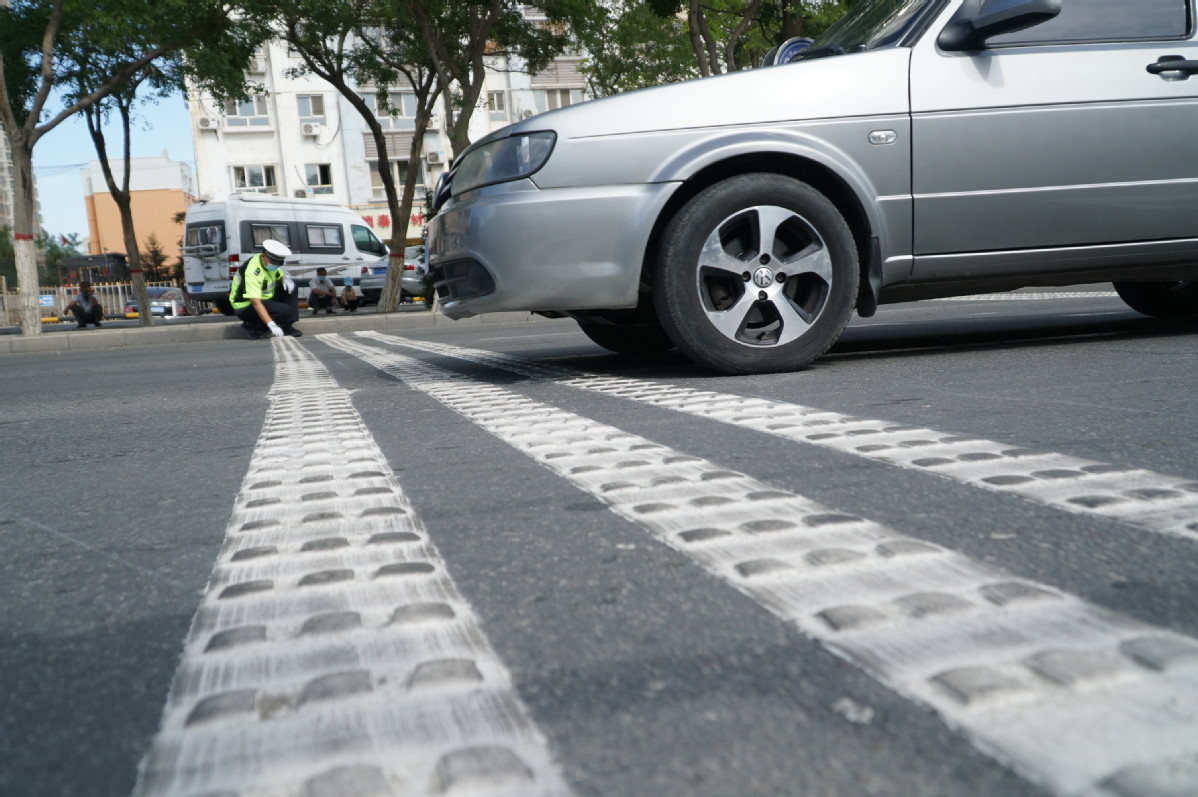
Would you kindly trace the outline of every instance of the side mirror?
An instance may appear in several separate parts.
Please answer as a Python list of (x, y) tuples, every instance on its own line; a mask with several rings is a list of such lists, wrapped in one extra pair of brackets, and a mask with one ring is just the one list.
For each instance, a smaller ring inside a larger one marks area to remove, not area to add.
[(936, 42), (942, 50), (949, 51), (972, 52), (984, 49), (986, 41), (992, 37), (1028, 28), (1056, 17), (1061, 12), (1062, 0), (974, 0), (965, 3), (939, 35)]

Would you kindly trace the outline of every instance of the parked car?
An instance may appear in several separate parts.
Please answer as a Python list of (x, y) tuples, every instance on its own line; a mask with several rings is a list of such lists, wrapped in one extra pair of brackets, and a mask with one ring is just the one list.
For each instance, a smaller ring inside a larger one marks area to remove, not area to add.
[[(175, 318), (189, 315), (183, 291), (177, 288), (169, 287), (146, 287), (151, 315), (156, 318)], [(139, 310), (136, 297), (132, 296), (124, 304), (124, 314), (126, 318), (139, 318)]]
[[(421, 245), (405, 247), (400, 301), (407, 302), (413, 301), (415, 297), (423, 297), (431, 301), (431, 297), (425, 295), (430, 292), (425, 289), (425, 247)], [(359, 286), (358, 292), (362, 295), (364, 304), (376, 304), (381, 296), (387, 272), (387, 267), (376, 267), (371, 273), (363, 275), (358, 282)]]
[(1021, 288), (1109, 282), (1136, 311), (1161, 316), (1198, 314), (1198, 138), (1192, 131), (1198, 92), (1195, 0), (1137, 0), (1133, 14), (1126, 0), (903, 0), (859, 0), (848, 14), (786, 63), (612, 96), (525, 119), (473, 142), (438, 183), (429, 233), (429, 260), (444, 314), (456, 319), (496, 311), (532, 311), (552, 317), (572, 316), (595, 342), (615, 351), (661, 351), (674, 345), (699, 363), (730, 374), (802, 368), (833, 345), (853, 313), (872, 316), (878, 304)]

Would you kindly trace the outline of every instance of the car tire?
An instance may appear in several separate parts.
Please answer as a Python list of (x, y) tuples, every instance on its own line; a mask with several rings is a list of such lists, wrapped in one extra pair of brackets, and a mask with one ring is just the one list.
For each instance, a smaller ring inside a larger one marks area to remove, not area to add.
[(667, 352), (676, 346), (659, 324), (606, 324), (586, 323), (578, 321), (581, 331), (594, 343), (612, 352), (629, 355), (654, 355)]
[(850, 228), (836, 207), (816, 189), (791, 177), (755, 172), (730, 178), (710, 186), (691, 199), (667, 225), (653, 276), (655, 306), (661, 325), (680, 350), (705, 366), (731, 375), (797, 370), (819, 357), (836, 341), (851, 316), (860, 280), (857, 254)]
[(1168, 318), (1178, 318), (1192, 316), (1198, 314), (1198, 282), (1186, 281), (1175, 282), (1115, 282), (1114, 288), (1125, 303), (1136, 311), (1149, 316)]

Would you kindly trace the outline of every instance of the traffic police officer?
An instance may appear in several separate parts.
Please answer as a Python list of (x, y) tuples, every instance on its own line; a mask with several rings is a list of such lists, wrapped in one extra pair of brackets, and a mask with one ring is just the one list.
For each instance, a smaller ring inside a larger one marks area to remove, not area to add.
[(235, 275), (229, 293), (230, 302), (250, 338), (258, 339), (271, 335), (281, 338), (285, 335), (299, 336), (303, 333), (292, 325), (298, 320), (298, 294), (293, 280), (280, 268), (291, 251), (285, 244), (273, 239), (267, 239), (262, 244), (264, 251), (250, 258)]

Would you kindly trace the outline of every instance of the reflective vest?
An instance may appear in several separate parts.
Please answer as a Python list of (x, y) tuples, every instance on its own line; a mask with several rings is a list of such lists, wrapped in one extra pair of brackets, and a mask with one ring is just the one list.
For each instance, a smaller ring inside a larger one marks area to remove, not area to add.
[(276, 287), (282, 282), (284, 275), (282, 269), (269, 270), (265, 265), (263, 255), (259, 253), (250, 258), (243, 267), (235, 273), (229, 294), (230, 303), (235, 311), (251, 305), (251, 299), (269, 300), (274, 297)]

